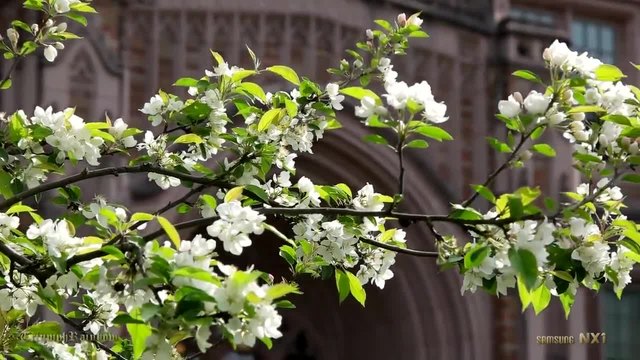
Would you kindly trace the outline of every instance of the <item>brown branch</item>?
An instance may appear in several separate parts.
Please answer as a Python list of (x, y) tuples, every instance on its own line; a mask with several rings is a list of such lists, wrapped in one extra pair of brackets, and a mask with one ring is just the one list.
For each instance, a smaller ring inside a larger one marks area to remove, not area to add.
[(0, 253), (1, 253), (8, 257), (11, 262), (14, 262), (22, 266), (27, 266), (31, 264), (32, 262), (6, 245), (5, 243), (0, 241)]
[(11, 206), (25, 199), (50, 190), (60, 188), (78, 182), (93, 178), (112, 175), (115, 176), (126, 173), (156, 173), (177, 178), (181, 180), (201, 184), (226, 188), (230, 187), (229, 183), (223, 182), (216, 178), (201, 177), (166, 169), (156, 166), (144, 164), (144, 165), (133, 166), (111, 167), (92, 170), (86, 169), (80, 173), (63, 178), (59, 180), (43, 184), (18, 194), (0, 203), (0, 211), (6, 210)]

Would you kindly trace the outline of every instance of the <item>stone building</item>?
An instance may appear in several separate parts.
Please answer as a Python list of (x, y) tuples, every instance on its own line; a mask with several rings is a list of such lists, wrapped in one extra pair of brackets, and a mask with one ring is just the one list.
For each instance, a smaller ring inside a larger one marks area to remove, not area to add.
[[(507, 75), (521, 67), (543, 73), (541, 51), (555, 38), (566, 40), (579, 49), (621, 66), (631, 82), (639, 79), (627, 61), (640, 59), (640, 43), (634, 40), (640, 33), (640, 0), (550, 0), (528, 1), (490, 0), (233, 0), (94, 0), (100, 14), (92, 18), (84, 40), (69, 45), (53, 65), (34, 59), (23, 63), (14, 80), (15, 89), (0, 94), (0, 110), (31, 109), (36, 105), (77, 106), (77, 113), (88, 120), (101, 118), (108, 112), (112, 118), (122, 117), (136, 126), (145, 127), (146, 120), (137, 110), (159, 87), (171, 93), (173, 80), (185, 76), (199, 76), (212, 65), (208, 48), (221, 52), (231, 64), (250, 66), (244, 45), (248, 44), (265, 64), (288, 64), (305, 76), (324, 82), (331, 78), (325, 71), (372, 26), (374, 18), (394, 18), (397, 13), (421, 11), (431, 39), (413, 42), (409, 55), (396, 61), (401, 80), (413, 81), (428, 80), (436, 98), (447, 102), (450, 121), (444, 125), (457, 141), (433, 145), (425, 151), (413, 150), (409, 157), (406, 210), (429, 213), (446, 213), (449, 203), (463, 200), (470, 191), (468, 184), (481, 182), (501, 160), (486, 144), (485, 136), (504, 137), (503, 125), (493, 117), (497, 101), (516, 89), (526, 94), (532, 85)], [(383, 291), (370, 290), (366, 310), (349, 301), (339, 306), (333, 283), (301, 279), (305, 294), (296, 299), (298, 309), (285, 312), (284, 336), (269, 353), (263, 347), (237, 354), (222, 346), (203, 358), (242, 359), (602, 359), (634, 359), (640, 340), (632, 325), (639, 319), (640, 290), (631, 285), (621, 303), (606, 289), (602, 294), (580, 293), (567, 321), (558, 302), (537, 317), (529, 310), (521, 315), (517, 293), (498, 299), (482, 294), (460, 296), (461, 278), (451, 271), (440, 273), (433, 260), (399, 255), (395, 276)], [(300, 168), (319, 183), (342, 182), (358, 187), (369, 181), (381, 192), (394, 192), (397, 168), (394, 155), (360, 141), (366, 130), (346, 112), (341, 117), (345, 128), (330, 135), (314, 148), (316, 156), (299, 161)], [(555, 159), (534, 159), (528, 167), (499, 178), (498, 188), (510, 189), (527, 184), (540, 185), (547, 194), (557, 194), (574, 186), (579, 179), (570, 166), (570, 150), (559, 135), (546, 139), (561, 151)], [(154, 203), (164, 203), (173, 195), (149, 186), (145, 177), (123, 176), (117, 181), (107, 178), (85, 186), (86, 191), (110, 192), (115, 201), (141, 209), (152, 208)], [(607, 345), (538, 345), (537, 335), (566, 335), (607, 331)], [(283, 265), (276, 257), (266, 259), (263, 253), (275, 253), (275, 244), (264, 241), (242, 260), (277, 270)], [(409, 230), (411, 247), (429, 250), (434, 245), (425, 229), (414, 225)], [(0, 25), (13, 17), (16, 10), (10, 2), (0, 3)]]

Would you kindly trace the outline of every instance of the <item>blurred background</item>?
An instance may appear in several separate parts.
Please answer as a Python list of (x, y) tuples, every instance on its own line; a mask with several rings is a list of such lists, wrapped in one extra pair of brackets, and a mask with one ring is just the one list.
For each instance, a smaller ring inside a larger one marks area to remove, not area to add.
[[(264, 65), (288, 64), (300, 74), (324, 83), (332, 80), (326, 69), (335, 65), (373, 23), (374, 18), (395, 19), (397, 13), (422, 11), (423, 26), (432, 38), (413, 41), (408, 55), (394, 60), (400, 79), (411, 83), (427, 79), (437, 100), (447, 102), (450, 119), (444, 126), (455, 138), (454, 142), (433, 145), (427, 150), (408, 150), (406, 211), (446, 214), (450, 202), (460, 202), (470, 194), (469, 184), (480, 183), (504, 159), (487, 145), (485, 136), (505, 137), (504, 126), (494, 118), (497, 101), (517, 90), (526, 95), (534, 86), (509, 75), (516, 69), (529, 69), (545, 76), (541, 53), (555, 38), (568, 42), (574, 50), (583, 51), (622, 68), (631, 84), (639, 79), (629, 61), (640, 62), (640, 0), (539, 0), (535, 1), (475, 0), (93, 0), (100, 14), (90, 17), (88, 29), (77, 29), (86, 39), (68, 44), (53, 65), (37, 57), (21, 63), (10, 91), (0, 93), (0, 110), (11, 111), (21, 108), (30, 113), (36, 105), (53, 106), (56, 110), (75, 105), (77, 114), (89, 121), (121, 117), (134, 126), (148, 129), (147, 119), (138, 110), (159, 88), (177, 94), (185, 94), (170, 85), (182, 76), (200, 77), (212, 64), (209, 49), (220, 52), (231, 65), (252, 66), (244, 44), (250, 45)], [(234, 351), (222, 344), (200, 359), (306, 359), (543, 359), (556, 360), (637, 359), (640, 355), (640, 287), (630, 284), (620, 302), (608, 287), (597, 294), (580, 290), (568, 321), (556, 298), (543, 314), (535, 317), (531, 308), (522, 314), (516, 292), (498, 299), (482, 293), (460, 295), (461, 278), (452, 271), (440, 272), (432, 259), (399, 255), (393, 277), (382, 292), (370, 287), (365, 310), (351, 299), (339, 306), (334, 282), (297, 278), (306, 294), (293, 299), (299, 308), (284, 311), (283, 336), (269, 352), (262, 346)], [(320, 184), (342, 182), (358, 188), (369, 181), (379, 192), (394, 193), (398, 166), (394, 154), (359, 140), (367, 132), (352, 114), (353, 103), (339, 117), (345, 128), (332, 133), (314, 147), (314, 156), (298, 160), (299, 172)], [(548, 197), (575, 188), (580, 179), (571, 166), (570, 148), (559, 134), (546, 133), (546, 141), (558, 149), (557, 158), (534, 158), (526, 168), (511, 171), (498, 179), (496, 192), (526, 185), (539, 185)], [(183, 190), (162, 191), (142, 176), (129, 175), (83, 183), (86, 200), (101, 192), (116, 202), (137, 210), (155, 208)], [(236, 262), (240, 264), (257, 263), (259, 268), (285, 276), (288, 270), (276, 251), (277, 242), (264, 237)], [(583, 332), (606, 333), (606, 344), (538, 345), (536, 336), (569, 335), (576, 337)], [(21, 0), (0, 1), (0, 28), (7, 28), (11, 19), (34, 16), (21, 10)], [(409, 246), (419, 249), (433, 249), (433, 241), (424, 227), (409, 226)], [(631, 198), (628, 216), (640, 221), (640, 191), (629, 188), (624, 191)], [(261, 83), (269, 91), (289, 86), (275, 79)], [(1, 62), (0, 73), (7, 71), (8, 62)], [(111, 159), (103, 165), (116, 165), (120, 160)], [(465, 239), (458, 229), (447, 229)]]

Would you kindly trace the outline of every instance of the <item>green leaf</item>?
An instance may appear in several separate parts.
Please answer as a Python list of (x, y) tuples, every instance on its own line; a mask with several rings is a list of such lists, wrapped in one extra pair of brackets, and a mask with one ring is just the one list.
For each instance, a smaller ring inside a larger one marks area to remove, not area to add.
[(86, 17), (78, 13), (74, 12), (68, 12), (61, 15), (64, 16), (70, 19), (83, 25), (83, 26), (87, 26), (87, 21)]
[(519, 297), (522, 305), (522, 312), (524, 312), (531, 302), (531, 294), (530, 294), (520, 276), (518, 276), (517, 279), (517, 285)]
[(621, 180), (624, 181), (634, 183), (640, 183), (640, 174), (627, 174), (623, 176)]
[(243, 193), (249, 197), (254, 199), (263, 203), (268, 203), (269, 201), (269, 197), (266, 191), (259, 187), (255, 185), (245, 185), (244, 188)]
[(559, 295), (559, 299), (562, 305), (563, 309), (565, 313), (565, 317), (567, 320), (570, 313), (571, 309), (571, 308), (575, 300), (575, 299), (574, 295), (567, 291), (567, 292), (563, 293)]
[(287, 99), (285, 99), (285, 107), (288, 115), (292, 118), (296, 116), (298, 112), (298, 107), (296, 103), (291, 100)]
[(352, 295), (364, 308), (365, 305), (366, 297), (366, 293), (362, 286), (359, 279), (351, 272), (346, 272), (348, 278), (349, 284), (349, 288)]
[(262, 132), (268, 129), (271, 124), (280, 120), (284, 115), (285, 109), (271, 109), (264, 113), (260, 120), (258, 124), (258, 131)]
[(269, 287), (266, 293), (267, 298), (273, 300), (285, 296), (289, 294), (301, 294), (297, 286), (297, 285), (289, 283), (280, 283)]
[(516, 250), (512, 248), (509, 251), (509, 258), (513, 267), (514, 267), (523, 281), (526, 288), (530, 290), (534, 287), (537, 281), (538, 273), (537, 262), (535, 257), (529, 250), (523, 249)]
[(339, 302), (342, 303), (348, 296), (350, 292), (350, 288), (349, 279), (345, 272), (336, 268), (335, 272), (336, 286), (338, 290), (339, 296)]
[(522, 198), (519, 196), (508, 196), (508, 201), (507, 201), (509, 209), (509, 217), (518, 219), (522, 217), (523, 215), (523, 205)]
[(209, 106), (199, 101), (195, 101), (181, 109), (181, 112), (185, 115), (194, 120), (203, 120), (207, 118), (210, 114), (212, 110)]
[(20, 203), (16, 204), (15, 204), (9, 208), (6, 212), (6, 214), (11, 214), (25, 212), (31, 212), (36, 211), (36, 210), (26, 205), (24, 205)]
[(434, 139), (438, 141), (449, 140), (453, 140), (453, 137), (446, 131), (442, 128), (430, 125), (421, 125), (412, 131), (427, 137)]
[(240, 84), (239, 84), (237, 88), (238, 89), (243, 91), (252, 96), (258, 98), (264, 105), (267, 102), (265, 93), (261, 86), (255, 83), (251, 82), (244, 82)]
[(45, 321), (33, 325), (27, 328), (26, 330), (29, 334), (34, 335), (57, 335), (61, 334), (62, 329), (60, 324), (56, 322), (50, 321)]
[(1, 170), (0, 171), (0, 193), (5, 199), (9, 198), (13, 196), (13, 192), (11, 186), (11, 182), (14, 178), (6, 172)]
[(627, 117), (622, 115), (614, 114), (607, 114), (609, 115), (602, 116), (601, 119), (619, 124), (621, 125), (630, 126), (632, 125), (630, 119)]
[(231, 75), (232, 81), (237, 82), (255, 74), (256, 74), (256, 70), (241, 70), (234, 72), (232, 76)]
[(212, 56), (216, 61), (218, 65), (224, 64), (225, 62), (222, 56), (217, 52), (210, 50), (210, 52)]
[(533, 306), (536, 315), (545, 309), (549, 305), (551, 298), (551, 294), (548, 288), (543, 284), (531, 293), (531, 302)]
[(582, 106), (577, 106), (573, 108), (568, 111), (569, 114), (585, 112), (583, 113), (590, 113), (605, 112), (607, 111), (603, 108), (599, 106), (593, 105), (586, 105)]
[(178, 232), (171, 222), (167, 219), (161, 216), (156, 216), (156, 218), (158, 222), (161, 226), (169, 238), (173, 243), (177, 250), (180, 246), (180, 242), (181, 242), (180, 236)]
[(378, 19), (380, 20), (375, 20), (374, 23), (375, 23), (384, 29), (389, 32), (392, 32), (393, 30), (392, 26), (388, 21)]
[(413, 140), (406, 144), (405, 147), (410, 148), (417, 148), (421, 149), (428, 148), (429, 145), (428, 145), (427, 141), (426, 141), (422, 139), (415, 139), (417, 140)]
[(550, 157), (555, 157), (556, 155), (556, 151), (549, 145), (544, 143), (540, 143), (532, 146), (532, 150), (537, 152), (545, 156)]
[(266, 70), (279, 75), (284, 79), (296, 85), (300, 85), (300, 80), (296, 72), (291, 68), (287, 66), (281, 65), (276, 65), (267, 68)]
[(193, 78), (185, 77), (186, 78), (181, 78), (176, 81), (173, 85), (173, 86), (186, 87), (197, 87), (199, 80)]
[(154, 219), (154, 215), (147, 213), (142, 212), (138, 212), (133, 214), (132, 215), (130, 219), (130, 220), (134, 222), (141, 221), (150, 221)]
[[(126, 327), (128, 332), (130, 336), (133, 349), (133, 359), (139, 359), (142, 355), (146, 347), (146, 342), (147, 338), (151, 335), (152, 331), (150, 326), (146, 324), (127, 324)], [(130, 314), (134, 318), (138, 318), (140, 314), (140, 310), (136, 309)]]
[(109, 245), (102, 247), (100, 250), (106, 253), (115, 257), (116, 259), (121, 260), (125, 259), (125, 255), (124, 254), (120, 249), (113, 245)]
[(511, 153), (513, 150), (505, 143), (495, 138), (491, 137), (487, 137), (487, 141), (488, 141), (490, 146), (497, 151), (507, 153)]
[(595, 71), (596, 80), (603, 81), (617, 81), (625, 77), (626, 77), (619, 68), (613, 65), (607, 64), (603, 64), (598, 67)]
[(199, 144), (203, 142), (203, 139), (199, 136), (195, 134), (191, 133), (187, 134), (184, 134), (178, 137), (174, 142), (176, 144), (191, 144), (189, 143)]
[(80, 2), (72, 4), (70, 6), (73, 11), (76, 11), (86, 13), (97, 13), (97, 12), (93, 7), (88, 4)]
[(210, 272), (197, 267), (181, 267), (172, 272), (172, 276), (176, 277), (179, 276), (190, 278), (218, 285), (222, 284), (218, 278), (217, 278)]
[(12, 84), (12, 80), (10, 79), (8, 79), (6, 80), (0, 84), (0, 90), (5, 90), (11, 88)]
[(113, 324), (121, 325), (124, 324), (144, 324), (146, 323), (142, 320), (133, 318), (130, 314), (123, 313), (118, 315), (112, 320)]
[(420, 30), (416, 30), (418, 31), (414, 31), (409, 34), (409, 37), (414, 38), (429, 38), (429, 36), (427, 32)]
[(483, 198), (487, 199), (490, 203), (495, 203), (496, 199), (496, 198), (492, 191), (488, 188), (482, 185), (477, 184), (475, 185), (471, 185), (471, 186), (475, 192), (479, 193)]
[(243, 190), (244, 186), (238, 186), (233, 188), (228, 191), (224, 198), (224, 202), (230, 202), (234, 200), (239, 200), (242, 198)]
[(464, 268), (469, 269), (479, 266), (489, 254), (490, 250), (489, 247), (482, 245), (476, 245), (469, 251), (465, 254), (464, 259)]
[(386, 145), (388, 144), (388, 142), (383, 136), (376, 134), (370, 134), (363, 137), (363, 141), (364, 141), (377, 144)]
[(538, 126), (531, 134), (531, 138), (534, 140), (538, 139), (544, 132), (546, 128), (546, 126)]
[(344, 94), (344, 95), (352, 97), (358, 100), (360, 100), (365, 97), (369, 97), (375, 100), (376, 104), (381, 105), (382, 102), (379, 96), (374, 92), (368, 89), (360, 87), (348, 87), (340, 90), (340, 93)]
[(513, 71), (512, 75), (536, 83), (543, 84), (543, 83), (540, 77), (536, 74), (531, 71), (527, 70), (518, 70), (514, 72)]

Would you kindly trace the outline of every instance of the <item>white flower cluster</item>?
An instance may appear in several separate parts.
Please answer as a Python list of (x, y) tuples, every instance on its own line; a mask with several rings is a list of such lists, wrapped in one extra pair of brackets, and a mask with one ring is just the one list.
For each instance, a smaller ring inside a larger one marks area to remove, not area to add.
[[(409, 86), (405, 81), (396, 81), (397, 76), (397, 72), (392, 70), (393, 66), (388, 58), (381, 58), (378, 68), (383, 75), (385, 86), (386, 94), (383, 95), (386, 99), (388, 105), (396, 110), (406, 109), (410, 100), (422, 109), (422, 115), (425, 120), (434, 123), (442, 123), (448, 120), (446, 113), (446, 105), (442, 102), (436, 102), (429, 84), (425, 81)], [(355, 115), (368, 120), (375, 115), (379, 115), (383, 116), (387, 114), (387, 109), (379, 104), (377, 104), (375, 99), (370, 96), (364, 96), (361, 100), (361, 104), (355, 108)]]
[(127, 215), (125, 209), (121, 207), (112, 206), (107, 204), (105, 199), (101, 197), (96, 197), (95, 201), (82, 208), (82, 213), (85, 218), (90, 219), (95, 218), (99, 225), (106, 228), (109, 226), (109, 218), (107, 214), (110, 213), (114, 214), (119, 221), (123, 222), (127, 219)]
[(521, 94), (517, 92), (509, 96), (507, 100), (501, 100), (498, 105), (500, 113), (505, 116), (511, 118), (518, 116), (525, 110), (527, 114), (537, 116), (544, 115), (549, 108), (549, 105), (552, 100), (550, 96), (542, 94), (536, 91), (531, 91), (527, 97), (523, 99)]
[[(271, 303), (267, 296), (268, 285), (258, 285), (256, 281), (246, 282), (237, 281), (242, 277), (246, 276), (246, 273), (237, 271), (232, 267), (219, 267), (228, 277), (221, 287), (217, 288), (213, 293), (218, 309), (233, 315), (224, 325), (227, 331), (232, 334), (234, 343), (251, 347), (255, 345), (256, 339), (265, 338), (280, 338), (282, 334), (279, 329), (282, 323), (282, 318)], [(259, 300), (253, 304), (253, 312), (250, 314), (245, 310), (247, 299), (251, 295)]]
[[(298, 247), (296, 253), (297, 261), (305, 265), (309, 270), (314, 271), (326, 264), (347, 269), (354, 268), (357, 276), (363, 285), (370, 281), (380, 288), (384, 287), (385, 281), (394, 276), (390, 268), (395, 262), (396, 253), (361, 242), (359, 239), (363, 238), (399, 246), (404, 246), (406, 233), (399, 229), (384, 230), (384, 218), (365, 218), (361, 224), (346, 224), (338, 220), (330, 220), (319, 214), (304, 215), (293, 227), (294, 241), (306, 244)], [(372, 185), (368, 184), (357, 192), (351, 202), (353, 209), (367, 211), (380, 211), (385, 206), (380, 194), (375, 193)], [(320, 205), (320, 195), (311, 181), (307, 177), (302, 177), (297, 184), (300, 195), (300, 199), (292, 201), (288, 205), (293, 205), (298, 202), (295, 206), (304, 208)], [(317, 258), (322, 258), (322, 263), (316, 262)]]
[(34, 224), (30, 225), (26, 233), (27, 238), (32, 240), (37, 239), (41, 239), (49, 255), (56, 258), (69, 257), (74, 255), (83, 249), (84, 242), (82, 238), (74, 237), (69, 228), (69, 223), (65, 220), (55, 220), (47, 219), (38, 224)]
[(13, 309), (25, 311), (28, 316), (34, 316), (38, 306), (43, 303), (37, 293), (38, 280), (33, 277), (28, 277), (22, 274), (15, 273), (12, 275), (5, 275), (3, 280), (7, 283), (0, 291), (0, 309), (5, 312)]
[(264, 231), (262, 223), (266, 220), (265, 216), (260, 214), (249, 207), (243, 207), (239, 201), (235, 200), (218, 205), (217, 209), (217, 213), (220, 218), (207, 227), (207, 233), (211, 236), (220, 239), (223, 243), (224, 250), (235, 255), (240, 255), (244, 247), (251, 246), (251, 241), (249, 234), (254, 234), (259, 235)]
[(148, 115), (149, 118), (152, 122), (152, 126), (157, 126), (165, 121), (164, 116), (167, 112), (178, 111), (182, 109), (185, 104), (175, 96), (171, 95), (167, 95), (167, 100), (165, 101), (161, 95), (154, 95), (143, 107), (140, 111), (144, 114)]
[(61, 14), (69, 12), (71, 10), (71, 6), (80, 2), (80, 0), (54, 0), (52, 1), (53, 9), (59, 14)]
[(83, 328), (83, 330), (88, 331), (96, 335), (102, 330), (107, 331), (113, 326), (112, 322), (118, 314), (120, 308), (117, 299), (107, 294), (99, 294), (92, 292), (88, 292), (88, 296), (94, 299), (96, 306), (89, 307), (86, 303), (78, 307), (78, 310), (84, 314), (89, 319)]
[(100, 148), (105, 142), (101, 137), (92, 136), (83, 119), (77, 116), (73, 113), (73, 109), (67, 109), (62, 112), (54, 112), (50, 106), (46, 110), (40, 107), (36, 107), (34, 115), (31, 119), (32, 124), (38, 125), (50, 129), (53, 133), (45, 138), (46, 142), (58, 150), (57, 159), (57, 163), (62, 163), (67, 157), (77, 160), (84, 160), (91, 165), (95, 166), (99, 165), (98, 159), (101, 157)]
[(88, 342), (79, 342), (72, 346), (57, 342), (44, 343), (51, 351), (55, 359), (66, 360), (109, 360), (109, 355), (104, 350), (96, 349), (94, 345)]
[[(516, 272), (512, 265), (508, 255), (510, 249), (518, 250), (522, 249), (530, 251), (536, 259), (537, 266), (542, 268), (546, 267), (548, 254), (546, 247), (554, 241), (555, 226), (547, 222), (525, 221), (511, 224), (506, 235), (501, 228), (493, 226), (479, 227), (483, 234), (491, 233), (492, 244), (500, 244), (490, 247), (490, 254), (485, 257), (480, 265), (472, 268), (465, 272), (461, 292), (469, 291), (474, 293), (478, 287), (483, 287), (483, 280), (496, 279), (496, 293), (506, 295), (507, 289), (516, 286)], [(495, 218), (496, 212), (491, 211), (484, 215), (488, 219)], [(473, 232), (472, 235), (479, 236)]]
[(19, 217), (5, 214), (7, 213), (0, 213), (0, 237), (6, 240), (10, 236), (12, 231), (18, 228), (20, 221)]
[(588, 56), (587, 52), (580, 54), (569, 49), (566, 43), (555, 40), (550, 47), (544, 50), (543, 55), (543, 59), (550, 64), (550, 66), (557, 68), (565, 72), (576, 72), (584, 77), (593, 78), (595, 70), (603, 63), (599, 60)]
[[(171, 262), (178, 268), (182, 267), (197, 268), (204, 270), (221, 281), (213, 282), (181, 276), (174, 278), (173, 284), (177, 286), (190, 286), (201, 290), (212, 297), (214, 302), (204, 302), (204, 311), (207, 315), (222, 312), (231, 315), (228, 320), (219, 322), (233, 337), (234, 343), (238, 345), (255, 346), (256, 339), (269, 338), (277, 338), (283, 335), (279, 329), (283, 320), (272, 303), (272, 299), (268, 294), (270, 286), (258, 284), (258, 275), (250, 270), (246, 271), (240, 271), (236, 268), (213, 260), (216, 241), (197, 235), (192, 241), (182, 241), (178, 251), (172, 251), (169, 244), (159, 248), (152, 242), (145, 247), (145, 268), (151, 266), (153, 256), (172, 254)], [(196, 338), (199, 347), (203, 352), (212, 345), (207, 342), (210, 334), (208, 327), (202, 327), (197, 331)], [(163, 339), (155, 339), (149, 351), (153, 353), (164, 346)]]

